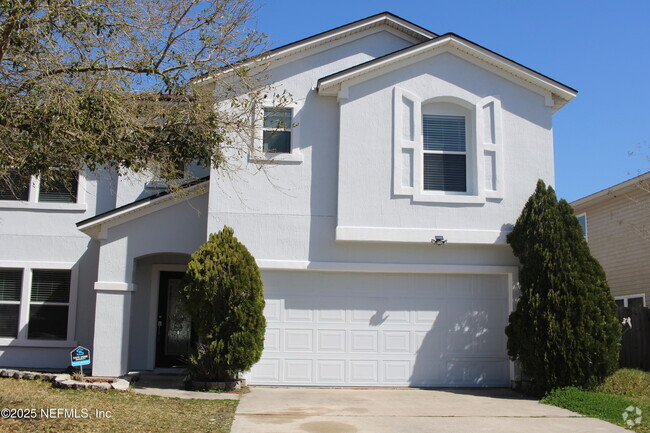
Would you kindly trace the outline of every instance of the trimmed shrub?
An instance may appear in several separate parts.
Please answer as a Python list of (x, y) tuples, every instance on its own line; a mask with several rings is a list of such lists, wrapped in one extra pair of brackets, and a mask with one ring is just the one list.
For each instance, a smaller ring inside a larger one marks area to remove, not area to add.
[(506, 329), (508, 352), (511, 359), (520, 361), (524, 374), (532, 379), (533, 391), (542, 393), (558, 387), (573, 386), (590, 388), (600, 383), (617, 368), (619, 350), (620, 328), (617, 318), (617, 308), (609, 289), (603, 269), (590, 252), (572, 208), (565, 200), (557, 200), (554, 190), (539, 180), (534, 194), (530, 197), (507, 240), (520, 262), (519, 278), (521, 293), (516, 309), (509, 317), (509, 324)]
[(263, 313), (265, 305), (261, 275), (253, 257), (244, 245), (238, 241), (232, 228), (225, 227), (219, 233), (210, 235), (210, 239), (193, 254), (187, 268), (182, 291), (182, 296), (186, 309), (191, 317), (193, 328), (198, 338), (196, 350), (188, 357), (188, 364), (193, 378), (197, 380), (214, 381), (226, 381), (236, 379), (239, 373), (249, 370), (260, 358), (263, 348), (266, 323)]

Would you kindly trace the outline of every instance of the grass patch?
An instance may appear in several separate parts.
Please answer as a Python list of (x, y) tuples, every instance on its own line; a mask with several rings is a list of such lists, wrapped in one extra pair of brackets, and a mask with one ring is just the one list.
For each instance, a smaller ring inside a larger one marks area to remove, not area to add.
[[(604, 384), (592, 391), (571, 387), (554, 390), (542, 399), (542, 403), (558, 406), (584, 415), (600, 419), (632, 430), (638, 433), (650, 433), (650, 373), (636, 370), (622, 369), (606, 380)], [(625, 424), (622, 414), (629, 406), (639, 407), (642, 411), (643, 419), (641, 424), (631, 428)]]
[[(0, 432), (48, 432), (115, 432), (120, 433), (145, 432), (210, 432), (229, 433), (237, 404), (237, 400), (194, 400), (167, 398), (115, 391), (54, 389), (49, 382), (8, 379), (0, 379), (0, 408), (35, 409), (40, 413), (41, 409), (76, 409), (79, 415), (85, 408), (90, 418), (43, 418), (39, 416), (35, 419), (0, 419)], [(96, 410), (112, 413), (110, 418), (95, 418)]]

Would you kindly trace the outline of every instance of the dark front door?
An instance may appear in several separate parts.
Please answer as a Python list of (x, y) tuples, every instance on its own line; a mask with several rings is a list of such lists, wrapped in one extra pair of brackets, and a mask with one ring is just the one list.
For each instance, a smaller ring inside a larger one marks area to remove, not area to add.
[(180, 272), (161, 272), (160, 277), (156, 347), (156, 367), (168, 367), (181, 366), (185, 364), (185, 358), (190, 352), (192, 341), (191, 322), (189, 317), (182, 307), (180, 295), (181, 281), (184, 274)]

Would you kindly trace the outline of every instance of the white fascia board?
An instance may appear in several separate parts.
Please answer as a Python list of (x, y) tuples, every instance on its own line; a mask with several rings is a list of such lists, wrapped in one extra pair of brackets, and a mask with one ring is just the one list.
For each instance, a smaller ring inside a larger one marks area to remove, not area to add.
[(107, 228), (113, 227), (141, 217), (153, 212), (158, 211), (194, 197), (207, 193), (209, 181), (206, 181), (183, 190), (183, 194), (177, 194), (173, 193), (147, 201), (138, 204), (110, 214), (77, 227), (79, 230), (96, 239), (105, 239)]
[[(279, 59), (290, 56), (303, 51), (312, 50), (317, 47), (324, 45), (345, 37), (377, 26), (386, 25), (393, 29), (399, 30), (404, 35), (416, 41), (419, 37), (420, 41), (435, 38), (437, 34), (430, 32), (425, 32), (420, 28), (410, 23), (389, 15), (379, 15), (373, 19), (357, 23), (356, 25), (343, 27), (337, 31), (327, 32), (319, 37), (308, 38), (300, 43), (289, 44), (285, 49), (271, 50), (254, 58), (218, 72), (212, 75), (196, 81), (196, 85), (205, 85), (214, 81), (218, 75), (226, 75), (231, 73), (234, 68), (245, 66), (249, 67), (254, 63), (260, 64), (272, 61), (277, 62)], [(328, 46), (326, 49), (332, 48)]]
[(388, 71), (387, 67), (417, 56), (429, 54), (436, 55), (442, 53), (441, 48), (448, 46), (465, 53), (486, 63), (501, 69), (518, 78), (534, 85), (568, 102), (576, 96), (577, 92), (567, 87), (561, 85), (553, 80), (506, 59), (468, 41), (462, 40), (452, 35), (447, 35), (405, 50), (375, 61), (370, 61), (367, 65), (355, 68), (346, 73), (340, 74), (319, 82), (318, 91), (320, 95), (329, 96), (336, 96), (340, 86), (343, 82), (354, 79), (381, 69)]

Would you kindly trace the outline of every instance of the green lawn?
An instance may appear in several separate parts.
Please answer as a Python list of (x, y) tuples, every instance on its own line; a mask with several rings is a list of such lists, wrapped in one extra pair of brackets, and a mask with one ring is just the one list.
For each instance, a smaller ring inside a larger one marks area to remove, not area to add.
[[(39, 414), (34, 420), (0, 419), (0, 432), (125, 432), (214, 432), (229, 433), (237, 404), (237, 400), (184, 400), (141, 395), (130, 392), (91, 390), (68, 390), (52, 388), (49, 382), (10, 379), (2, 378), (0, 382), (0, 408), (36, 409)], [(45, 418), (40, 416), (41, 409), (76, 409), (79, 416), (84, 416), (83, 408), (89, 414), (89, 418)], [(110, 411), (110, 418), (95, 418), (95, 411)]]
[[(558, 406), (584, 415), (601, 419), (620, 426), (628, 428), (638, 433), (650, 433), (650, 373), (637, 370), (621, 369), (609, 378), (603, 385), (592, 391), (587, 391), (572, 387), (555, 390), (542, 399), (542, 403)], [(622, 414), (630, 406), (639, 407), (642, 412), (642, 422), (632, 428), (625, 424)]]

